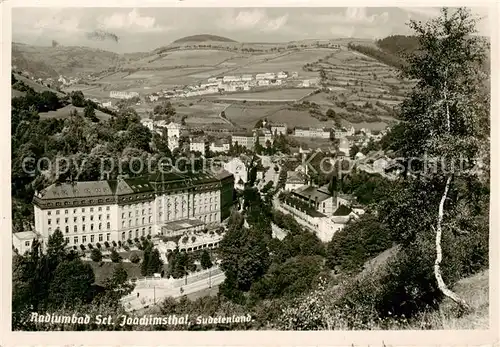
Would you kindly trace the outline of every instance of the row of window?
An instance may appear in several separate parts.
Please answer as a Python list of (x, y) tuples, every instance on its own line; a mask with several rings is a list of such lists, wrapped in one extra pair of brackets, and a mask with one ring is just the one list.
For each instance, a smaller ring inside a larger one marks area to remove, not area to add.
[[(135, 226), (138, 226), (139, 224), (139, 220), (137, 217), (135, 220)], [(152, 218), (150, 215), (148, 218), (148, 223), (152, 223)], [(142, 220), (142, 224), (140, 225), (144, 225), (146, 222), (146, 220), (143, 216)], [(130, 220), (129, 219), (128, 224), (129, 227), (132, 226), (132, 220)], [(122, 228), (125, 227), (125, 221), (122, 221)]]
[[(46, 221), (48, 225), (52, 225), (52, 221), (50, 218)], [(81, 219), (82, 223), (86, 221), (86, 217), (82, 215)], [(78, 217), (73, 217), (73, 222), (76, 223), (78, 222)], [(66, 225), (69, 221), (69, 218), (67, 217), (65, 219), (64, 217), (64, 222)], [(60, 224), (60, 218), (56, 218), (55, 220), (56, 224)], [(90, 217), (90, 221), (94, 221), (94, 215), (91, 215)], [(98, 215), (98, 219), (99, 221), (102, 220), (102, 215)], [(110, 215), (106, 215), (106, 220), (110, 220)]]
[[(130, 210), (128, 213), (128, 217), (130, 218), (132, 217), (132, 213)], [(135, 216), (139, 216), (139, 210), (136, 210), (135, 212)], [(150, 207), (148, 210), (148, 214), (151, 214), (152, 213), (152, 209)], [(122, 219), (124, 219), (126, 215), (125, 212), (122, 212)], [(144, 208), (142, 211), (142, 215), (145, 215), (146, 214)]]
[[(103, 227), (102, 223), (99, 223), (97, 226), (97, 230), (99, 230), (99, 231), (103, 229)], [(86, 226), (85, 224), (81, 226), (81, 230), (82, 232), (86, 232), (87, 231)], [(73, 230), (75, 233), (79, 231), (78, 226), (79, 225), (74, 225), (73, 228)], [(64, 228), (65, 233), (69, 233), (70, 229), (70, 227), (69, 226), (65, 226), (65, 230)], [(89, 227), (90, 230), (88, 231), (94, 231), (94, 225), (92, 222)], [(106, 229), (109, 230), (111, 229), (110, 224), (110, 222), (107, 222), (106, 225)], [(51, 232), (52, 230), (51, 226), (50, 228), (49, 226), (48, 231)]]
[[(135, 238), (139, 238), (141, 236), (146, 236), (146, 228), (142, 228), (141, 235), (139, 235), (139, 229), (136, 229), (135, 232)], [(128, 233), (128, 239), (132, 239), (134, 237), (133, 235), (133, 231), (129, 229)], [(124, 230), (121, 235), (121, 240), (125, 240), (127, 235), (127, 234)], [(148, 227), (148, 235), (151, 235), (151, 227), (152, 226)]]
[[(75, 245), (79, 243), (79, 236), (74, 236), (73, 239), (73, 244)], [(94, 243), (95, 241), (95, 236), (97, 235), (90, 235), (89, 240), (90, 243)], [(85, 234), (81, 239), (82, 244), (85, 244), (87, 241), (87, 237)], [(103, 242), (103, 234), (98, 234), (98, 242)], [(110, 233), (107, 233), (106, 236), (106, 241), (110, 241)], [(70, 240), (70, 237), (66, 237), (65, 239), (68, 244), (69, 244)]]
[[(56, 215), (62, 214), (62, 209), (58, 209), (54, 211)], [(71, 212), (71, 209), (65, 209), (63, 213), (67, 215)], [(101, 206), (97, 207), (97, 211), (101, 212), (102, 210), (103, 212), (103, 208), (104, 207)], [(90, 207), (89, 210), (90, 213), (94, 212), (95, 207)], [(72, 209), (72, 210), (74, 214), (78, 213), (78, 209), (76, 208)], [(80, 208), (81, 212), (84, 213), (86, 212), (86, 208)], [(52, 211), (50, 210), (46, 212), (49, 216), (52, 215)], [(108, 211), (110, 210), (110, 206), (106, 206), (104, 210)]]

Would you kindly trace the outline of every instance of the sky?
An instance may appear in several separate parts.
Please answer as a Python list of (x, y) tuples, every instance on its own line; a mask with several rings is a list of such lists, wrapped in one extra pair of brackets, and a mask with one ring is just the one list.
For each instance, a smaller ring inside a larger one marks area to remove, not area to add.
[[(224, 36), (240, 42), (283, 42), (307, 39), (357, 38), (370, 39), (378, 39), (394, 34), (411, 34), (406, 24), (411, 19), (424, 21), (438, 14), (440, 8), (428, 7), (351, 7), (309, 8), (283, 7), (249, 8), (153, 8), (149, 7), (135, 8), (99, 8), (95, 7), (75, 8), (12, 8), (12, 41), (29, 44), (47, 46), (55, 39), (60, 45), (73, 46), (86, 46), (104, 49), (120, 53), (149, 51), (168, 44), (181, 37), (197, 34), (210, 34)], [(488, 8), (471, 8), (473, 13), (483, 18), (478, 27), (480, 34), (489, 36)], [(112, 40), (98, 41), (89, 39), (86, 33), (102, 30), (119, 36), (118, 43)]]

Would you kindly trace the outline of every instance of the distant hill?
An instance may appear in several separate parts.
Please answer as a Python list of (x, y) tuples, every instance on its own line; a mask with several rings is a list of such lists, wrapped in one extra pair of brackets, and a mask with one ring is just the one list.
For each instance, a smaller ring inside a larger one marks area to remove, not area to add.
[(104, 70), (117, 65), (124, 61), (126, 61), (128, 57), (104, 50), (78, 46), (79, 47), (61, 46), (54, 47), (44, 46), (34, 46), (17, 43), (12, 43), (12, 65), (16, 66), (19, 71), (27, 71), (41, 77), (58, 77), (60, 74), (73, 76), (79, 74), (87, 74)]
[(197, 35), (187, 36), (174, 41), (173, 44), (185, 43), (190, 42), (209, 42), (207, 41), (214, 42), (238, 42), (236, 41), (228, 38), (215, 35), (207, 34), (201, 34)]

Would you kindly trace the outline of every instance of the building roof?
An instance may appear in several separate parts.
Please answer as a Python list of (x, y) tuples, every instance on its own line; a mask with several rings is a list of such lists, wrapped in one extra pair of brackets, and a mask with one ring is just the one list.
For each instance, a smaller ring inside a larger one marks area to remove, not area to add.
[(176, 231), (189, 228), (200, 226), (205, 224), (205, 223), (198, 219), (183, 219), (185, 220), (181, 220), (169, 222), (162, 226), (162, 229), (164, 229)]
[(288, 171), (287, 174), (286, 184), (293, 184), (304, 183), (306, 178), (305, 174), (299, 171)]
[(293, 191), (293, 194), (297, 195), (304, 199), (309, 199), (313, 201), (317, 201), (320, 202), (326, 200), (331, 197), (333, 197), (329, 194), (327, 194), (321, 190), (320, 190), (316, 187), (310, 186), (306, 186), (304, 187), (300, 187)]
[(333, 214), (333, 216), (348, 216), (352, 211), (352, 209), (342, 204), (341, 204)]
[(32, 231), (25, 231), (21, 232), (13, 233), (13, 236), (22, 241), (25, 240), (30, 240), (34, 239), (38, 237), (38, 234)]

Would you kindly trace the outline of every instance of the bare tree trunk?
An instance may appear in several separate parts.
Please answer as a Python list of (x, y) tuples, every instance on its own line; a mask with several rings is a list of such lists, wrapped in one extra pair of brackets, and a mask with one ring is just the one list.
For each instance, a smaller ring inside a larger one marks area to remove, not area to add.
[(434, 274), (437, 281), (438, 287), (443, 294), (451, 299), (461, 307), (462, 309), (469, 310), (470, 308), (466, 301), (459, 297), (458, 295), (448, 288), (443, 279), (441, 273), (440, 265), (442, 260), (442, 250), (441, 246), (442, 230), (442, 223), (444, 212), (444, 204), (447, 197), (448, 192), (451, 182), (452, 176), (448, 175), (446, 183), (444, 192), (441, 199), (439, 206), (438, 218), (437, 222), (435, 242), (436, 250), (436, 258), (434, 266)]

